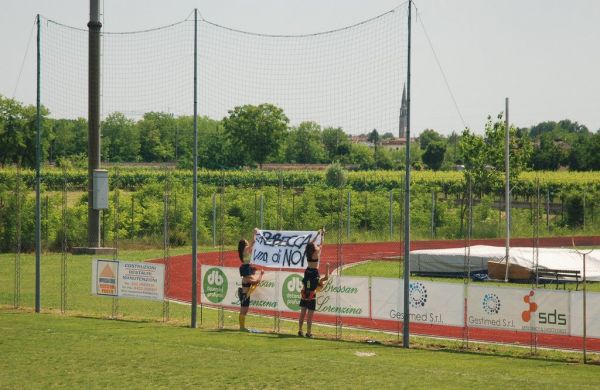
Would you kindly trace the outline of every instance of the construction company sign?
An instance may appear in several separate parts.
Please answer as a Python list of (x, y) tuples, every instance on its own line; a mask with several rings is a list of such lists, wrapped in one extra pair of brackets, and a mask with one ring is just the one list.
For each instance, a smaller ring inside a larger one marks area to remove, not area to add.
[(92, 293), (93, 295), (154, 300), (164, 300), (164, 264), (140, 262), (124, 262), (116, 260), (93, 259), (92, 264)]
[[(464, 326), (464, 290), (462, 284), (439, 283), (424, 281), (414, 281), (409, 284), (410, 323), (416, 323), (458, 326)], [(371, 310), (373, 319), (379, 319), (404, 321), (404, 296), (403, 279), (371, 278)]]
[(263, 266), (264, 267), (286, 269), (293, 268), (307, 268), (307, 263), (305, 253), (306, 245), (316, 237), (315, 243), (320, 245), (322, 237), (315, 231), (288, 231), (258, 230), (253, 248), (251, 259), (251, 263)]
[[(317, 295), (316, 311), (325, 314), (359, 317), (369, 317), (369, 279), (353, 277), (332, 277), (325, 287)], [(298, 273), (273, 271), (268, 271), (263, 274), (260, 284), (251, 295), (250, 306), (256, 308), (289, 312), (299, 311), (302, 286), (302, 275)], [(227, 306), (239, 306), (240, 302), (237, 289), (241, 287), (241, 279), (238, 268), (211, 266), (206, 266), (201, 269), (202, 291), (201, 299), (203, 303)]]
[(486, 328), (568, 335), (570, 334), (570, 299), (568, 291), (519, 289), (477, 286), (470, 286), (468, 292), (467, 326)]

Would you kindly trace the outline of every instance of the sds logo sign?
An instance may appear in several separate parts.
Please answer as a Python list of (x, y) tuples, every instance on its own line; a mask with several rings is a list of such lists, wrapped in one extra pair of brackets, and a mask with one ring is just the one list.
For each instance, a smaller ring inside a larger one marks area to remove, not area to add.
[(523, 297), (523, 300), (528, 306), (527, 310), (523, 311), (521, 315), (523, 322), (529, 323), (532, 317), (532, 314), (537, 313), (538, 324), (558, 325), (563, 326), (567, 324), (567, 315), (563, 313), (559, 313), (555, 308), (552, 312), (546, 312), (538, 311), (539, 307), (538, 307), (537, 303), (531, 301), (531, 298), (535, 295), (535, 291), (531, 291)]

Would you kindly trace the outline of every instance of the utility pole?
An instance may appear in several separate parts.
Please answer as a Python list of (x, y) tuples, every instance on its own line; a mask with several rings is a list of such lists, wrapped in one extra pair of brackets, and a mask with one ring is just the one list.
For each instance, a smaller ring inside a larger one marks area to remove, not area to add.
[(505, 162), (505, 204), (506, 226), (505, 251), (506, 264), (505, 277), (505, 282), (508, 282), (510, 261), (510, 226), (511, 222), (510, 209), (510, 158), (509, 154), (510, 146), (509, 111), (509, 99), (508, 96), (505, 100), (505, 148), (504, 152)]
[(197, 20), (198, 10), (194, 8), (194, 95), (193, 99), (194, 101), (193, 138), (193, 194), (192, 207), (193, 211), (192, 228), (192, 293), (191, 316), (191, 328), (197, 328), (197, 212), (198, 182), (198, 133), (197, 110)]
[(109, 185), (108, 178), (108, 171), (100, 169), (101, 157), (100, 125), (101, 117), (100, 109), (101, 71), (100, 53), (101, 49), (101, 28), (99, 0), (90, 0), (90, 19), (87, 25), (89, 30), (88, 35), (88, 183), (87, 187), (88, 193), (88, 224), (87, 228), (88, 234), (87, 247), (73, 247), (73, 253), (82, 254), (114, 254), (115, 248), (103, 248), (101, 238), (101, 223), (100, 210), (108, 208)]
[(101, 29), (99, 0), (90, 0), (90, 19), (88, 24), (89, 32), (88, 64), (89, 68), (88, 81), (88, 246), (91, 248), (98, 248), (101, 246), (100, 237), (100, 210), (93, 208), (94, 186), (93, 174), (95, 169), (100, 169), (100, 55)]
[(411, 18), (412, 0), (408, 0), (408, 45), (407, 68), (407, 92), (406, 139), (406, 156), (405, 179), (405, 194), (404, 243), (404, 270), (403, 275), (404, 289), (403, 304), (404, 302), (403, 315), (403, 348), (409, 348), (409, 334), (410, 312), (410, 261), (409, 257), (410, 251), (410, 165), (411, 161), (410, 156), (410, 122), (411, 84)]
[(36, 19), (37, 27), (37, 77), (36, 108), (36, 155), (35, 174), (36, 192), (35, 215), (35, 312), (39, 313), (41, 309), (41, 289), (40, 285), (41, 279), (41, 196), (40, 192), (41, 182), (41, 96), (41, 74), (40, 70), (41, 60), (41, 46), (40, 15), (38, 14)]

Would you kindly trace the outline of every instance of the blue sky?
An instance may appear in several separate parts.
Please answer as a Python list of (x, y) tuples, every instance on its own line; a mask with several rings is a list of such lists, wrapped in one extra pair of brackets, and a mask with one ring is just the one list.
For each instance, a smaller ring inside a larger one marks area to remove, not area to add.
[[(529, 126), (545, 120), (571, 119), (586, 125), (593, 131), (600, 129), (600, 77), (597, 72), (600, 61), (600, 2), (592, 0), (555, 1), (550, 0), (417, 0), (416, 4), (421, 21), (413, 19), (412, 131), (414, 135), (429, 127), (446, 134), (454, 130), (460, 131), (466, 125), (481, 133), (487, 115), (495, 115), (504, 109), (504, 98), (509, 96), (511, 122), (518, 126)], [(269, 34), (303, 34), (335, 29), (375, 16), (398, 6), (401, 1), (373, 0), (279, 0), (187, 0), (169, 1), (147, 0), (101, 0), (104, 7), (104, 27), (106, 31), (130, 31), (163, 25), (184, 19), (194, 8), (198, 8), (204, 18), (219, 24), (243, 30)], [(0, 5), (0, 50), (3, 54), (0, 93), (12, 98), (36, 13), (69, 25), (85, 28), (89, 17), (88, 0), (3, 0)], [(33, 41), (14, 97), (28, 103), (35, 101), (35, 47)], [(425, 26), (445, 73), (464, 121), (458, 115), (423, 31), (421, 20)]]

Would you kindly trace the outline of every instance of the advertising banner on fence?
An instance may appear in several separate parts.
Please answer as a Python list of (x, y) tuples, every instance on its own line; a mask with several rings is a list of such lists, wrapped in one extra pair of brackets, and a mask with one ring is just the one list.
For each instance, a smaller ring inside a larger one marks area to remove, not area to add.
[(317, 298), (316, 311), (323, 314), (337, 315), (355, 317), (369, 317), (369, 277), (342, 277), (332, 276), (330, 281), (326, 284), (322, 291), (317, 294)]
[[(359, 317), (369, 317), (369, 278), (349, 277), (332, 277), (330, 281), (318, 295), (316, 311), (325, 314)], [(298, 273), (279, 271), (267, 271), (251, 297), (251, 307), (274, 310), (293, 312), (299, 311), (300, 295), (302, 288), (302, 274)], [(203, 266), (201, 275), (202, 283), (202, 303), (230, 306), (239, 306), (240, 302), (237, 291), (241, 284), (238, 268), (211, 266)]]
[[(201, 302), (209, 304), (228, 306), (234, 307), (240, 305), (238, 290), (241, 286), (241, 279), (238, 268), (213, 266), (202, 266), (201, 271)], [(251, 297), (251, 306), (274, 310), (277, 308), (276, 291), (275, 287), (277, 275), (275, 272), (265, 272), (259, 286), (254, 292)]]
[[(321, 291), (317, 293), (316, 311), (317, 313), (355, 317), (369, 317), (369, 279), (366, 277), (341, 277), (331, 276), (329, 281)], [(302, 274), (287, 272), (278, 272), (280, 282), (281, 293), (279, 296), (280, 302), (279, 307), (281, 311), (300, 311), (299, 305), (302, 287)]]
[[(459, 326), (464, 326), (464, 290), (462, 284), (440, 283), (424, 281), (412, 281), (409, 288), (410, 294), (410, 321), (414, 323)], [(377, 319), (395, 320), (402, 321), (404, 317), (403, 308), (403, 279), (371, 278), (371, 286), (372, 318)]]
[(467, 322), (468, 326), (484, 328), (492, 328), (521, 331), (532, 331), (543, 333), (568, 335), (570, 330), (570, 300), (568, 291), (519, 289), (477, 286), (470, 286), (468, 291)]
[(125, 262), (114, 260), (93, 259), (92, 264), (92, 294), (102, 296), (106, 296), (135, 298), (153, 300), (164, 300), (164, 264), (140, 262)]
[(251, 263), (272, 268), (306, 268), (307, 264), (305, 255), (306, 245), (314, 239), (317, 244), (321, 244), (322, 236), (315, 231), (287, 231), (265, 230), (258, 230), (252, 252)]
[[(586, 297), (586, 320), (587, 327), (586, 329), (587, 337), (591, 337), (600, 338), (600, 293), (593, 293), (587, 292)], [(579, 291), (572, 291), (570, 294), (570, 303), (571, 335), (576, 336), (583, 336), (583, 292)]]

